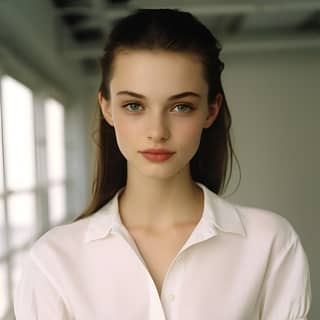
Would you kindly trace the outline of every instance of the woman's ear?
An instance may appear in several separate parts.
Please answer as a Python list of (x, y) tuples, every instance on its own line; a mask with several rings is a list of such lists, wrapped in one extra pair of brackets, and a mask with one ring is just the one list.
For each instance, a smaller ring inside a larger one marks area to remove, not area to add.
[(219, 92), (216, 96), (215, 101), (211, 104), (209, 105), (208, 110), (208, 114), (205, 121), (204, 128), (209, 128), (215, 120), (217, 117), (221, 108), (221, 107), (223, 100), (223, 95), (220, 93)]
[(111, 108), (109, 101), (104, 98), (102, 93), (100, 90), (98, 93), (98, 101), (103, 115), (105, 119), (108, 123), (109, 125), (114, 126), (112, 117)]

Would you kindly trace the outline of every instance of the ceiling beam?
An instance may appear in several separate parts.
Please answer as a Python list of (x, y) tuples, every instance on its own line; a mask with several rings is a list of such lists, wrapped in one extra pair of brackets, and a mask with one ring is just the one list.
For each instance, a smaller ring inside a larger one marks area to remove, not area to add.
[(320, 34), (313, 32), (307, 32), (309, 33), (291, 34), (261, 34), (258, 36), (248, 36), (244, 35), (238, 36), (232, 36), (225, 39), (221, 38), (221, 42), (223, 47), (223, 51), (227, 53), (247, 52), (258, 51), (276, 51), (280, 50), (311, 49), (320, 49)]
[[(218, 37), (222, 45), (224, 53), (245, 52), (260, 51), (270, 51), (298, 49), (320, 49), (320, 37), (319, 33), (305, 33), (301, 34), (273, 35), (245, 36), (240, 36)], [(65, 49), (62, 54), (69, 59), (76, 59), (95, 58), (100, 57), (103, 53), (103, 44), (96, 46), (84, 46)]]
[(190, 12), (196, 15), (200, 15), (204, 16), (209, 15), (226, 15), (243, 14), (271, 12), (308, 11), (316, 10), (320, 9), (320, 2), (315, 0), (293, 1), (273, 3), (268, 2), (264, 3), (252, 1), (242, 1), (242, 2), (234, 0), (233, 2), (224, 3), (192, 4), (184, 4), (182, 1), (180, 5), (177, 1), (171, 1), (165, 4), (163, 2), (161, 6), (158, 4), (138, 1), (139, 6), (131, 4), (120, 6), (106, 6), (103, 8), (96, 5), (91, 8), (78, 6), (68, 7), (57, 10), (58, 15), (73, 14), (80, 14), (97, 16), (114, 19), (125, 16), (130, 13), (130, 11), (140, 8), (150, 8), (148, 9), (164, 7), (165, 8), (178, 8), (178, 9)]

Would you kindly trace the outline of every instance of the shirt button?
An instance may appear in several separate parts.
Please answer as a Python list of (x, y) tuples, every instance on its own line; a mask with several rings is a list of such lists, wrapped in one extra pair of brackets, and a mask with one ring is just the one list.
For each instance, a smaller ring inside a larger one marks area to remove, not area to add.
[(175, 299), (175, 295), (173, 294), (169, 294), (168, 298), (170, 302), (173, 302)]

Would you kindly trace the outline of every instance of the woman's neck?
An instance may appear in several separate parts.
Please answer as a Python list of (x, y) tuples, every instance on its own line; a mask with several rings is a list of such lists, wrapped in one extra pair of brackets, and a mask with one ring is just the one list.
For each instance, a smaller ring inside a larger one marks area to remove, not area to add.
[(169, 229), (179, 225), (191, 223), (197, 223), (201, 218), (203, 209), (204, 197), (203, 192), (200, 187), (191, 180), (190, 183), (179, 184), (175, 183), (163, 184), (153, 188), (149, 185), (133, 184), (128, 184), (119, 197), (119, 209), (122, 222), (128, 229), (135, 228), (162, 230)]

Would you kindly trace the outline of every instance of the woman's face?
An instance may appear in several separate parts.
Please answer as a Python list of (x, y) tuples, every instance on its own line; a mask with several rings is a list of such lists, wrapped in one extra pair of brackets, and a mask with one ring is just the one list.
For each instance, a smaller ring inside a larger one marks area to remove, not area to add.
[[(208, 128), (217, 116), (221, 103), (222, 96), (217, 97), (215, 104), (208, 106), (207, 100), (208, 94), (208, 85), (204, 79), (201, 62), (193, 55), (189, 54), (175, 53), (159, 50), (155, 51), (147, 50), (130, 50), (118, 52), (113, 65), (113, 71), (110, 83), (110, 100), (105, 100), (100, 93), (98, 98), (105, 118), (110, 125), (114, 126), (117, 141), (120, 151), (127, 160), (128, 168), (136, 169), (144, 175), (160, 177), (164, 178), (176, 174), (182, 170), (187, 170), (189, 162), (193, 157), (198, 149), (203, 128)], [(160, 162), (153, 162), (145, 158), (140, 151), (150, 148), (164, 148), (176, 153), (167, 160)]]

